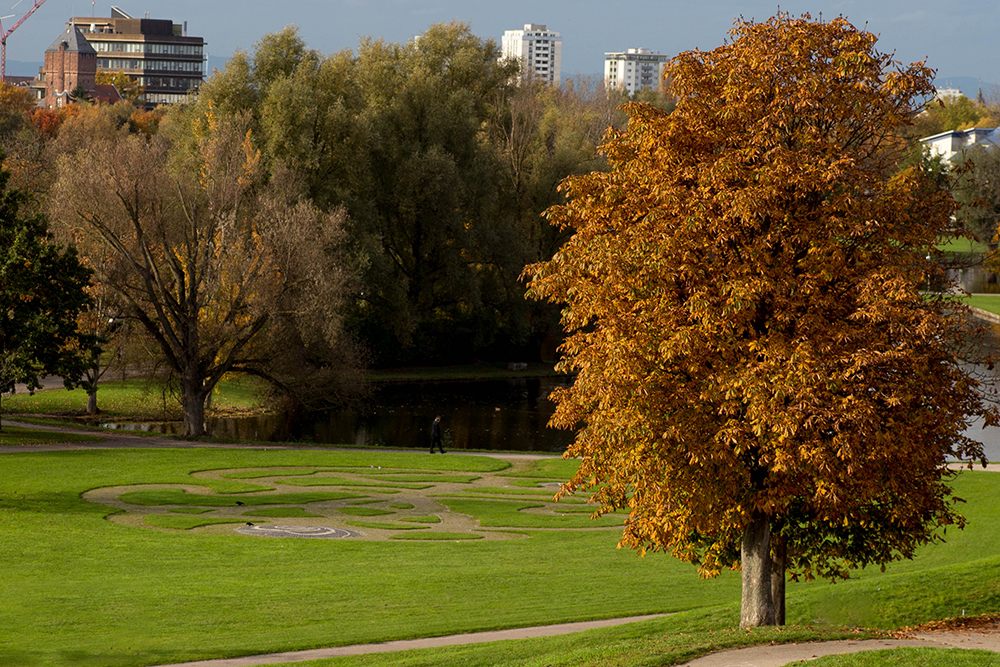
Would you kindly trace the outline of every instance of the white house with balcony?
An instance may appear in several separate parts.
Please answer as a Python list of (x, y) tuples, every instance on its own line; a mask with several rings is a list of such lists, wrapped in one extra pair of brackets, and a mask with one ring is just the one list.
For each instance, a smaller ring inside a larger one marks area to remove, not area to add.
[(644, 48), (630, 48), (623, 52), (606, 52), (605, 57), (604, 82), (606, 87), (611, 88), (623, 89), (631, 95), (643, 89), (659, 90), (661, 86), (663, 71), (670, 57)]
[(1000, 128), (972, 128), (965, 130), (951, 130), (927, 137), (920, 140), (931, 156), (939, 156), (945, 161), (951, 161), (958, 154), (964, 150), (976, 145), (981, 145), (991, 147), (1000, 146)]

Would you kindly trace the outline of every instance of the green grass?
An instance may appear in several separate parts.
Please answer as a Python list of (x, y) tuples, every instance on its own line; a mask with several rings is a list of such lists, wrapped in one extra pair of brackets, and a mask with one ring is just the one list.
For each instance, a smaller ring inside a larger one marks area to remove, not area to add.
[(837, 628), (770, 628), (741, 631), (732, 628), (738, 623), (738, 606), (721, 605), (700, 610), (614, 627), (561, 636), (402, 652), (377, 654), (295, 663), (307, 667), (466, 667), (656, 667), (680, 664), (708, 653), (749, 646), (827, 640), (859, 640), (879, 636), (870, 632), (845, 630)]
[(152, 526), (177, 530), (188, 530), (209, 525), (245, 523), (245, 520), (235, 519), (226, 519), (194, 516), (174, 515), (164, 515), (152, 514), (146, 516), (144, 520), (148, 524)]
[(424, 515), (422, 516), (413, 516), (400, 518), (400, 521), (416, 523), (433, 524), (441, 523), (441, 518), (436, 515)]
[[(358, 473), (365, 477), (372, 477), (377, 479), (395, 482), (427, 482), (435, 484), (446, 483), (451, 483), (468, 484), (481, 478), (478, 476), (471, 475), (417, 474), (389, 474), (371, 475)], [(410, 488), (420, 488), (418, 487), (407, 487)]]
[(348, 525), (356, 527), (387, 530), (416, 530), (429, 529), (429, 526), (423, 525), (412, 525), (383, 522), (348, 521)]
[(323, 515), (308, 512), (300, 507), (287, 507), (283, 508), (265, 508), (241, 513), (242, 516), (253, 517), (292, 518), (322, 517)]
[(937, 244), (937, 249), (943, 252), (950, 253), (973, 254), (977, 254), (989, 251), (989, 244), (962, 237), (947, 237)]
[(882, 667), (981, 667), (1000, 666), (1000, 654), (991, 651), (935, 648), (906, 648), (872, 651), (836, 656), (827, 656), (813, 660), (790, 663), (797, 667)]
[[(99, 442), (103, 438), (94, 436), (21, 428), (23, 427), (3, 426), (0, 432), (0, 446), (24, 446), (63, 443), (92, 442)], [(4, 402), (9, 399), (4, 398)]]
[(917, 560), (892, 564), (884, 574), (873, 568), (834, 586), (824, 582), (789, 584), (789, 629), (738, 632), (739, 577), (729, 571), (714, 580), (700, 580), (694, 568), (656, 552), (641, 558), (617, 547), (619, 530), (576, 530), (601, 525), (581, 516), (535, 515), (519, 510), (530, 504), (502, 499), (451, 499), (481, 522), (527, 518), (561, 530), (520, 529), (528, 540), (459, 540), (456, 536), (422, 529), (419, 541), (255, 539), (221, 528), (190, 532), (181, 525), (214, 517), (160, 514), (178, 522), (165, 531), (107, 521), (115, 510), (83, 499), (89, 489), (150, 484), (203, 486), (225, 496), (221, 501), (248, 500), (245, 481), (204, 476), (204, 471), (381, 466), (459, 474), (501, 472), (507, 464), (486, 456), (438, 457), (413, 453), (203, 449), (106, 450), (18, 453), (0, 456), (0, 557), (4, 570), (0, 626), (0, 665), (69, 665), (127, 667), (642, 614), (680, 612), (668, 618), (570, 636), (322, 661), (324, 665), (542, 666), (547, 665), (671, 665), (714, 650), (745, 644), (849, 637), (840, 624), (857, 624), (889, 629), (940, 618), (997, 611), (1000, 601), (1000, 474), (979, 471), (964, 473), (956, 481), (970, 525), (965, 531), (948, 531), (948, 542), (920, 549)]
[[(181, 410), (177, 392), (156, 380), (134, 379), (124, 381), (110, 381), (99, 384), (98, 404), (104, 418), (159, 419), (179, 416)], [(0, 405), (4, 413), (82, 413), (86, 411), (87, 395), (83, 389), (55, 389), (37, 392), (33, 395), (21, 394), (5, 397)], [(260, 408), (260, 401), (256, 394), (255, 383), (251, 378), (237, 378), (220, 382), (212, 399), (212, 411), (246, 411)]]
[(355, 487), (417, 490), (430, 488), (434, 485), (429, 483), (421, 484), (400, 482), (396, 483), (388, 483), (368, 482), (357, 480), (351, 480), (346, 478), (334, 476), (311, 477), (280, 478), (275, 480), (282, 484), (307, 487), (314, 486), (348, 486)]
[(452, 511), (471, 515), (480, 518), (480, 525), (487, 527), (544, 528), (588, 528), (622, 526), (624, 515), (607, 515), (595, 521), (586, 516), (576, 514), (565, 516), (554, 514), (531, 513), (527, 511), (533, 509), (558, 511), (557, 505), (552, 507), (534, 502), (524, 502), (443, 497), (438, 499)]
[(355, 516), (379, 516), (396, 514), (393, 511), (381, 510), (373, 508), (363, 507), (348, 507), (346, 508), (341, 508), (339, 511), (344, 514)]
[(288, 494), (274, 494), (255, 496), (224, 496), (190, 493), (183, 489), (169, 488), (133, 491), (124, 493), (119, 497), (122, 501), (133, 505), (148, 506), (179, 505), (191, 505), (215, 507), (227, 507), (288, 504), (305, 504), (313, 502), (364, 497), (355, 494), (328, 492), (319, 492)]
[(962, 299), (966, 304), (995, 314), (1000, 314), (1000, 294), (996, 295), (990, 294), (978, 294), (971, 295)]
[(426, 532), (418, 533), (407, 533), (391, 536), (390, 539), (397, 540), (445, 541), (481, 540), (483, 537), (479, 535), (467, 533)]

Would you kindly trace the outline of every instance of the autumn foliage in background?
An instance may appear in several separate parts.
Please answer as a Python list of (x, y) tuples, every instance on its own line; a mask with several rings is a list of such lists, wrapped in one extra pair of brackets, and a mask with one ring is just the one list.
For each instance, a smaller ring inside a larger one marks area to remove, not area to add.
[(974, 415), (996, 419), (955, 356), (966, 326), (956, 303), (920, 292), (937, 270), (927, 258), (955, 207), (949, 194), (915, 168), (898, 172), (897, 140), (932, 87), (932, 72), (920, 63), (903, 67), (875, 49), (876, 37), (840, 19), (824, 22), (781, 14), (763, 23), (736, 22), (730, 43), (710, 52), (682, 52), (667, 69), (678, 104), (671, 115), (649, 105), (631, 104), (627, 130), (609, 132), (603, 147), (612, 171), (567, 178), (562, 185), (571, 201), (548, 211), (551, 222), (574, 233), (552, 260), (529, 267), (530, 295), (564, 304), (564, 371), (578, 374), (573, 387), (559, 391), (555, 426), (580, 429), (566, 456), (583, 458), (581, 469), (563, 492), (592, 487), (604, 511), (629, 509), (621, 544), (641, 551), (662, 550), (696, 565), (708, 577), (729, 566), (743, 569), (742, 627), (783, 623), (784, 575), (838, 578), (853, 568), (911, 557), (915, 548), (936, 538), (940, 527), (962, 523), (948, 484), (947, 458), (981, 459), (981, 446), (962, 435)]

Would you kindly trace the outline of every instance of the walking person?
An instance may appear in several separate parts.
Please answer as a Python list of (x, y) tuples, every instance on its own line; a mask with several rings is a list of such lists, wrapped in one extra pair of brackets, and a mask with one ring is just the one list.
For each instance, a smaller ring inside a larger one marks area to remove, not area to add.
[(442, 443), (441, 427), (440, 429), (441, 416), (436, 416), (432, 423), (431, 430), (431, 444), (430, 453), (433, 454), (436, 445), (440, 449), (440, 453), (445, 454)]

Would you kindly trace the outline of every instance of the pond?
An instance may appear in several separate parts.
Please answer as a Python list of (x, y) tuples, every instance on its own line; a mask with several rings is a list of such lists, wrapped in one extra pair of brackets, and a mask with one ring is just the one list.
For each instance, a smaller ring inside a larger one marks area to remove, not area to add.
[[(430, 424), (436, 415), (441, 415), (445, 449), (464, 449), (562, 452), (572, 440), (572, 433), (551, 429), (546, 426), (556, 406), (547, 398), (554, 388), (569, 385), (569, 377), (557, 377), (498, 380), (383, 383), (375, 387), (370, 398), (361, 407), (302, 416), (290, 421), (285, 415), (276, 414), (234, 418), (210, 418), (206, 420), (210, 433), (217, 437), (238, 440), (271, 441), (398, 447), (430, 449)], [(116, 427), (179, 435), (183, 426), (178, 422), (121, 425)]]

